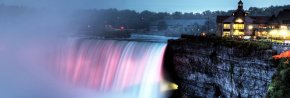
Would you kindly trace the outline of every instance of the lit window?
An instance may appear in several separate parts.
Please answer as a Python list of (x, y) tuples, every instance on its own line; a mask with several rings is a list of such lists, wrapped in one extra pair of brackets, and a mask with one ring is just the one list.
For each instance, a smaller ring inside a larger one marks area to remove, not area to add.
[(224, 33), (223, 31), (223, 36), (229, 36), (230, 34), (230, 32), (226, 31)]
[(257, 32), (257, 36), (261, 36), (261, 32)]
[(264, 31), (260, 32), (257, 32), (257, 36), (267, 36), (268, 34), (268, 32)]
[(263, 30), (262, 35), (265, 35), (269, 32), (264, 31)]
[(224, 24), (224, 29), (230, 29), (230, 24)]
[(235, 30), (233, 35), (244, 35), (244, 32), (238, 31), (240, 30)]
[(234, 24), (234, 29), (244, 29), (244, 24)]
[(278, 30), (274, 30), (276, 29), (270, 31), (271, 38), (272, 37), (279, 37)]

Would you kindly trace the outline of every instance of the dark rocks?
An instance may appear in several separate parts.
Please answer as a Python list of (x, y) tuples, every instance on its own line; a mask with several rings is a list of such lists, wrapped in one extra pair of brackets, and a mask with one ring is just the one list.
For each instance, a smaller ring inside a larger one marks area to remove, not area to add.
[(243, 48), (230, 47), (226, 47), (222, 45), (218, 45), (213, 42), (209, 41), (204, 42), (185, 39), (181, 39), (177, 40), (173, 40), (169, 41), (166, 53), (164, 67), (167, 73), (174, 73), (171, 80), (179, 85), (179, 89), (183, 95), (188, 96), (197, 96), (209, 98), (218, 98), (216, 97), (225, 98), (245, 98), (252, 97), (256, 98), (265, 97), (267, 92), (267, 87), (271, 81), (271, 78), (275, 72), (275, 68), (271, 67), (273, 65), (271, 61), (272, 54), (272, 50), (262, 50), (250, 52), (246, 52), (252, 56), (245, 56)]

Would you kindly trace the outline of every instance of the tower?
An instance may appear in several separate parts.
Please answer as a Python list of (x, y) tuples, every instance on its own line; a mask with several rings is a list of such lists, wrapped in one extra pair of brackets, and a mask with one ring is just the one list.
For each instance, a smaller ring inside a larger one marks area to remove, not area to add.
[(242, 0), (239, 0), (238, 4), (238, 8), (237, 9), (233, 14), (233, 16), (242, 18), (246, 16), (246, 13), (243, 8), (243, 4)]
[(243, 2), (240, 0), (238, 3), (238, 10), (243, 10)]

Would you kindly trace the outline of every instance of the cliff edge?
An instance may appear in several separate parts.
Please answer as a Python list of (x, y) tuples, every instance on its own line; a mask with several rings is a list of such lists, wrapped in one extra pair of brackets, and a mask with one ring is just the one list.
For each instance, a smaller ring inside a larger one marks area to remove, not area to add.
[(255, 42), (251, 41), (237, 40), (217, 38), (201, 37), (185, 37), (175, 40), (169, 40), (165, 55), (164, 66), (165, 78), (178, 85), (178, 90), (184, 98), (190, 98), (195, 97), (210, 98), (214, 98), (218, 97), (223, 98), (249, 98), (247, 97), (255, 98), (266, 97), (267, 91), (271, 81), (271, 79), (276, 70), (272, 61), (272, 56), (276, 53), (272, 50), (270, 45), (266, 43)]

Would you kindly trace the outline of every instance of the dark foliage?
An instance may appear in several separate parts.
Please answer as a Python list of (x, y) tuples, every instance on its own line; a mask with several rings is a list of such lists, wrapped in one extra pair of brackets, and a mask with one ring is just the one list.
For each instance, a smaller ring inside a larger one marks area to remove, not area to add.
[(278, 66), (277, 71), (272, 78), (272, 82), (270, 84), (268, 88), (268, 91), (267, 98), (288, 98), (290, 95), (290, 68), (289, 59), (285, 58), (282, 59), (280, 59), (278, 65), (277, 64), (277, 68)]
[[(101, 26), (106, 25), (112, 25), (112, 26), (117, 28), (121, 26), (124, 26), (129, 29), (145, 30), (149, 30), (150, 23), (154, 22), (158, 20), (169, 19), (201, 19), (201, 18), (209, 20), (209, 21), (204, 25), (209, 25), (209, 29), (216, 30), (216, 16), (221, 15), (231, 15), (234, 11), (235, 9), (227, 11), (210, 11), (208, 10), (201, 13), (185, 12), (186, 13), (178, 12), (171, 13), (165, 12), (154, 12), (148, 11), (146, 10), (141, 12), (137, 12), (133, 10), (126, 10), (108, 9), (105, 9), (101, 10), (84, 10), (85, 14), (83, 13), (79, 15), (88, 15), (87, 18), (89, 23), (87, 24), (95, 25), (99, 23)], [(289, 9), (290, 5), (286, 5), (284, 6), (272, 6), (263, 8), (251, 7), (247, 10), (246, 11), (250, 14), (248, 15), (257, 16), (271, 16), (284, 9)], [(92, 20), (96, 20), (97, 17), (99, 21), (89, 21)], [(165, 28), (161, 27), (159, 28), (163, 29)], [(207, 26), (205, 27), (202, 28), (208, 28)]]
[[(103, 9), (99, 10), (95, 9), (92, 9), (88, 10), (82, 10), (77, 12), (74, 16), (76, 20), (76, 24), (80, 24), (84, 29), (89, 26), (94, 28), (97, 29), (102, 29), (107, 25), (109, 25), (115, 28), (125, 27), (125, 29), (132, 29), (144, 31), (149, 30), (149, 27), (151, 23), (157, 21), (157, 20), (170, 19), (207, 19), (206, 26), (200, 26), (200, 29), (208, 29), (214, 31), (216, 30), (216, 16), (221, 15), (231, 15), (235, 9), (227, 11), (210, 11), (208, 10), (201, 13), (187, 12), (184, 13), (180, 12), (169, 13), (167, 12), (156, 12), (148, 11), (146, 10), (141, 12), (137, 12), (133, 10), (127, 10), (107, 9)], [(257, 16), (270, 16), (284, 9), (290, 9), (290, 5), (286, 5), (284, 6), (272, 6), (263, 8), (251, 7), (247, 10), (246, 11), (250, 14), (248, 15)], [(26, 12), (29, 10), (33, 10), (33, 9), (21, 6), (9, 6), (2, 4), (0, 4), (0, 13), (6, 13), (4, 14), (0, 14), (0, 18), (2, 16), (7, 16), (7, 12), (12, 13), (9, 17), (14, 16), (19, 16), (21, 13)], [(166, 24), (162, 24), (159, 29), (165, 29)]]

